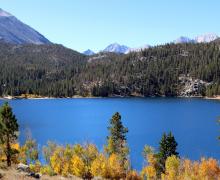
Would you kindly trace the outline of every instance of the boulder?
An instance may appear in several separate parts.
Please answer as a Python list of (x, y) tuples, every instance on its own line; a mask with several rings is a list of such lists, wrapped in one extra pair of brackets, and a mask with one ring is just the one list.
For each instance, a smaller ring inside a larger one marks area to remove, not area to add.
[(40, 179), (41, 175), (38, 173), (31, 172), (26, 176), (34, 177), (32, 178)]
[(29, 166), (21, 163), (20, 162), (17, 166), (17, 170), (25, 172), (30, 172), (30, 170)]

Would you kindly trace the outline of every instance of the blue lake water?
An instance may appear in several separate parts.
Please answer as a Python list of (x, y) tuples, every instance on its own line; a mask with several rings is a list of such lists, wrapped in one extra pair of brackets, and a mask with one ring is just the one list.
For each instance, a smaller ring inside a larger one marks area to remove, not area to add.
[[(111, 117), (117, 110), (122, 116), (122, 120), (124, 124), (129, 130), (127, 137), (130, 150), (130, 156), (133, 168), (140, 170), (143, 164), (142, 151), (145, 144), (153, 146), (157, 149), (162, 133), (172, 131), (178, 143), (178, 151), (182, 157), (190, 158), (195, 160), (203, 156), (216, 158), (220, 161), (220, 143), (217, 138), (220, 133), (220, 127), (217, 123), (217, 120), (220, 115), (220, 101), (215, 100), (211, 100), (183, 98), (99, 98), (93, 99), (57, 99), (35, 100), (12, 100), (8, 102), (12, 106), (20, 125), (20, 135), (19, 139), (22, 144), (24, 140), (25, 129), (30, 129), (32, 133), (32, 137), (35, 138), (41, 148), (49, 139), (61, 144), (70, 143), (78, 143), (91, 142), (96, 144), (101, 150), (106, 141), (106, 137), (108, 134), (107, 128)], [(0, 104), (2, 104), (3, 100), (0, 100)]]

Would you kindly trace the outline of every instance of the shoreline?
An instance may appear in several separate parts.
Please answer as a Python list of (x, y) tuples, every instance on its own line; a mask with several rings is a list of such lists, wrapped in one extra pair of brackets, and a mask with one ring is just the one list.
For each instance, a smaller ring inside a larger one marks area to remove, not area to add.
[[(158, 98), (155, 96), (148, 97), (142, 96), (117, 96), (101, 97), (88, 96), (86, 97), (75, 95), (77, 96), (69, 97), (41, 97), (43, 96), (35, 97), (27, 97), (11, 96), (6, 96), (0, 97), (0, 100), (21, 100), (25, 99), (30, 100), (39, 100), (56, 99), (96, 99), (101, 98), (99, 99), (106, 98)], [(175, 96), (171, 97), (163, 96), (159, 96), (157, 97), (170, 98), (196, 98), (210, 100), (220, 100), (220, 95), (218, 95), (216, 96), (211, 97), (205, 96)]]
[(216, 100), (220, 100), (220, 95), (212, 97), (206, 97), (203, 99)]

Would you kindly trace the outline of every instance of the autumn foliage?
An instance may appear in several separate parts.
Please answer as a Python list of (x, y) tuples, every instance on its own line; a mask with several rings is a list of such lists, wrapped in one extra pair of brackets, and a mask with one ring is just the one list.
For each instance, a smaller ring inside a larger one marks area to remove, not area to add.
[[(38, 172), (52, 176), (55, 175), (70, 176), (74, 176), (86, 179), (90, 179), (94, 177), (101, 177), (105, 179), (116, 179), (139, 180), (143, 179), (152, 180), (162, 179), (163, 180), (220, 180), (220, 167), (218, 161), (212, 158), (203, 158), (199, 161), (192, 161), (188, 159), (181, 159), (174, 155), (168, 157), (165, 162), (165, 172), (161, 174), (158, 170), (158, 164), (157, 157), (152, 148), (146, 146), (144, 151), (145, 165), (140, 173), (134, 170), (128, 169), (125, 170), (121, 164), (121, 160), (118, 154), (112, 153), (110, 156), (104, 152), (98, 150), (98, 148), (93, 144), (88, 143), (83, 145), (78, 144), (61, 146), (51, 142), (43, 148), (45, 158), (47, 157), (48, 161), (46, 165), (42, 165), (38, 159), (38, 152), (35, 148), (35, 141), (28, 140), (23, 146), (13, 145), (19, 151), (19, 155), (15, 161), (29, 164), (31, 171)], [(4, 158), (0, 160), (6, 159)]]
[(147, 177), (147, 179), (151, 179), (152, 180), (156, 179), (169, 180), (219, 180), (220, 178), (220, 167), (216, 159), (211, 158), (207, 159), (203, 158), (199, 161), (192, 161), (188, 159), (180, 159), (174, 155), (167, 158), (165, 164), (165, 173), (161, 173), (158, 178), (158, 176), (156, 176), (156, 168), (150, 163), (145, 167), (143, 169), (141, 173), (142, 177)]
[(50, 155), (49, 159), (50, 159), (49, 165), (43, 166), (40, 171), (43, 174), (53, 175), (56, 174), (64, 176), (68, 176), (71, 175), (87, 179), (89, 179), (95, 176), (98, 176), (106, 178), (116, 179), (120, 179), (121, 177), (125, 177), (125, 173), (124, 169), (121, 165), (120, 158), (115, 154), (108, 156), (105, 154), (98, 151), (97, 147), (93, 144), (87, 144), (83, 145), (77, 144), (72, 146), (70, 145), (62, 146), (56, 145), (54, 151)]

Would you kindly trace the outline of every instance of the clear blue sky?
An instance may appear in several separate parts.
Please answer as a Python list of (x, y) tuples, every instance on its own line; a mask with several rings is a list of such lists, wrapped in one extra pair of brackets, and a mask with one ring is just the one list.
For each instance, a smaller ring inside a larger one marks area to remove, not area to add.
[(58, 43), (79, 51), (85, 50), (89, 48), (96, 51), (104, 48), (111, 43), (117, 42), (132, 47), (137, 47), (146, 44), (154, 45), (171, 41), (182, 35), (190, 37), (209, 32), (213, 32), (220, 35), (220, 0), (133, 0), (0, 0), (0, 7), (14, 15), (20, 20), (34, 28), (53, 42)]

